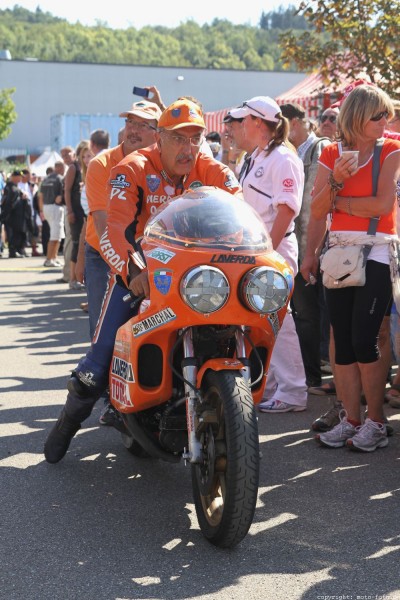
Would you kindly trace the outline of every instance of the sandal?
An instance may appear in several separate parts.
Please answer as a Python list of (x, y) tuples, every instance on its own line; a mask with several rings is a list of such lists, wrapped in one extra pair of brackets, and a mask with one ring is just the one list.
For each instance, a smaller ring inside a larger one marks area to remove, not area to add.
[(331, 382), (325, 383), (320, 386), (312, 386), (308, 388), (308, 394), (323, 396), (336, 395), (336, 388), (334, 383), (333, 381)]
[(385, 397), (385, 402), (388, 402), (390, 406), (396, 408), (400, 408), (400, 385), (396, 384), (392, 384), (390, 388), (385, 394), (384, 399)]

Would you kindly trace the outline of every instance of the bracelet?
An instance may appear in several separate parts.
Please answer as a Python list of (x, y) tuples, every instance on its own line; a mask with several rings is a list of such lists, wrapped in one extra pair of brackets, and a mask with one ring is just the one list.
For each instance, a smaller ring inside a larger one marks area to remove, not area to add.
[(328, 183), (332, 190), (339, 191), (337, 190), (342, 190), (344, 187), (344, 183), (340, 183), (335, 180), (333, 176), (333, 173), (331, 172), (328, 179)]
[(347, 197), (347, 211), (350, 216), (354, 216), (353, 215), (351, 211), (350, 202), (352, 198), (351, 197)]

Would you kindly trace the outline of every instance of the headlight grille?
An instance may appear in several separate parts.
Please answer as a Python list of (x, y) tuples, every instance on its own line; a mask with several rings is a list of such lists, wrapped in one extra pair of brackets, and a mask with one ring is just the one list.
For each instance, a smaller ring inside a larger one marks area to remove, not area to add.
[(286, 279), (281, 273), (270, 267), (258, 267), (247, 272), (241, 283), (241, 297), (243, 302), (250, 310), (260, 313), (268, 313), (275, 312), (284, 306), (287, 301), (289, 294), (289, 288)]
[(189, 271), (181, 280), (180, 291), (185, 302), (194, 310), (203, 314), (212, 313), (223, 307), (229, 298), (230, 290), (229, 282), (223, 272), (215, 267), (205, 266), (199, 266)]

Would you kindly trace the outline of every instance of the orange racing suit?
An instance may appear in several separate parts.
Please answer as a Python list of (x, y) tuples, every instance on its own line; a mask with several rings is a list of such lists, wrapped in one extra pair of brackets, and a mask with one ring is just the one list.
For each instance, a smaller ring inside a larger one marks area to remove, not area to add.
[(159, 206), (187, 189), (202, 186), (215, 186), (233, 194), (241, 194), (241, 187), (232, 171), (226, 166), (213, 158), (199, 152), (189, 174), (184, 177), (180, 187), (176, 187), (163, 168), (158, 147), (154, 145), (130, 154), (111, 170), (110, 184), (111, 188), (107, 223), (107, 227), (100, 241), (101, 253), (114, 272), (121, 276), (125, 284), (127, 283), (129, 253), (138, 250), (137, 243), (143, 235), (145, 223)]

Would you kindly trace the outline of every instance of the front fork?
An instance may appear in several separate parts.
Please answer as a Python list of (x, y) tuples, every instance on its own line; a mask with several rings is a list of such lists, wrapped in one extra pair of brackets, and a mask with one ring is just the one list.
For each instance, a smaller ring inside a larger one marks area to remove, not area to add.
[[(184, 354), (182, 371), (184, 377), (189, 383), (184, 382), (185, 390), (188, 439), (188, 450), (184, 452), (183, 458), (191, 463), (203, 463), (203, 456), (202, 443), (196, 434), (196, 425), (197, 413), (196, 408), (202, 399), (197, 387), (197, 382), (198, 366), (195, 358), (194, 351), (192, 327), (183, 332), (183, 354)], [(246, 357), (244, 328), (238, 328), (235, 334), (236, 342), (236, 355), (239, 360)], [(244, 378), (248, 381), (250, 380), (250, 370), (249, 366), (245, 366), (241, 371)]]

